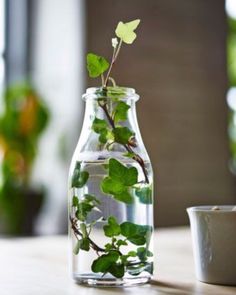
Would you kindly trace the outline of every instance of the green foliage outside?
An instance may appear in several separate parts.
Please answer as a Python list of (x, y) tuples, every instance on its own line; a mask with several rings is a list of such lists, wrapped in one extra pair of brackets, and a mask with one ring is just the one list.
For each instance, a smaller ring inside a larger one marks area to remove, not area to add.
[(23, 84), (13, 85), (6, 89), (3, 95), (3, 110), (0, 116), (0, 153), (1, 157), (0, 176), (0, 212), (1, 220), (5, 227), (5, 232), (13, 234), (32, 234), (32, 229), (30, 226), (42, 203), (45, 191), (32, 188), (30, 180), (32, 169), (37, 152), (39, 138), (46, 127), (49, 119), (49, 113), (47, 108), (34, 88), (30, 84), (24, 83)]

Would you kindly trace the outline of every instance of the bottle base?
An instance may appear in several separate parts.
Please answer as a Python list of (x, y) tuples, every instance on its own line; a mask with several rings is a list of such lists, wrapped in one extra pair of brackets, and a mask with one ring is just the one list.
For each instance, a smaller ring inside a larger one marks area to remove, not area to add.
[(151, 275), (149, 274), (145, 275), (141, 275), (134, 277), (126, 277), (119, 279), (117, 279), (113, 277), (105, 277), (97, 275), (92, 273), (87, 273), (89, 274), (78, 275), (74, 275), (73, 278), (77, 284), (88, 285), (86, 286), (97, 287), (128, 287), (140, 285), (147, 283), (151, 280)]

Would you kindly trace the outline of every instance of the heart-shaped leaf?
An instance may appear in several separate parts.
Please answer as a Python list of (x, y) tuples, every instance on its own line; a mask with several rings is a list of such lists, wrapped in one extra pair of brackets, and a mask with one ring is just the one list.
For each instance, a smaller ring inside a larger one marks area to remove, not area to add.
[(97, 54), (92, 53), (88, 53), (87, 56), (87, 68), (90, 77), (95, 78), (99, 76), (105, 72), (108, 68), (109, 67), (109, 63), (104, 57), (96, 55)]

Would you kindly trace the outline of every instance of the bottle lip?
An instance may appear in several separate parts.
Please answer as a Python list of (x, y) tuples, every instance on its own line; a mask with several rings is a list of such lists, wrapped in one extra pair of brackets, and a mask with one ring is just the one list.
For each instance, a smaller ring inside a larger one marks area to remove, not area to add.
[(139, 99), (139, 95), (136, 92), (134, 88), (124, 87), (113, 87), (109, 86), (104, 89), (103, 87), (91, 87), (87, 88), (85, 93), (82, 96), (83, 100), (93, 99), (94, 100), (105, 97), (106, 99), (119, 100), (123, 101), (131, 99), (132, 100), (136, 101)]

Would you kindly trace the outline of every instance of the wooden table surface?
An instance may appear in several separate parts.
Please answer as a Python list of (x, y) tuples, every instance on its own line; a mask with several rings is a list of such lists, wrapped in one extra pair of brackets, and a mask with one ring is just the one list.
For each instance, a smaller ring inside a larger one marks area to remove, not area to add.
[(236, 294), (236, 287), (230, 287), (206, 284), (199, 282), (195, 279), (190, 232), (189, 228), (174, 228), (172, 229), (161, 229), (156, 232), (156, 240), (155, 258), (156, 272), (151, 283), (141, 286), (125, 288), (100, 288), (86, 287), (77, 285), (69, 278), (67, 261), (68, 253), (67, 237), (63, 236), (9, 239), (3, 238), (0, 239), (0, 295), (6, 295), (72, 295), (76, 294), (83, 295), (110, 295), (117, 294), (136, 295), (148, 293), (150, 295), (157, 294), (179, 294), (183, 295), (188, 294), (221, 295)]

